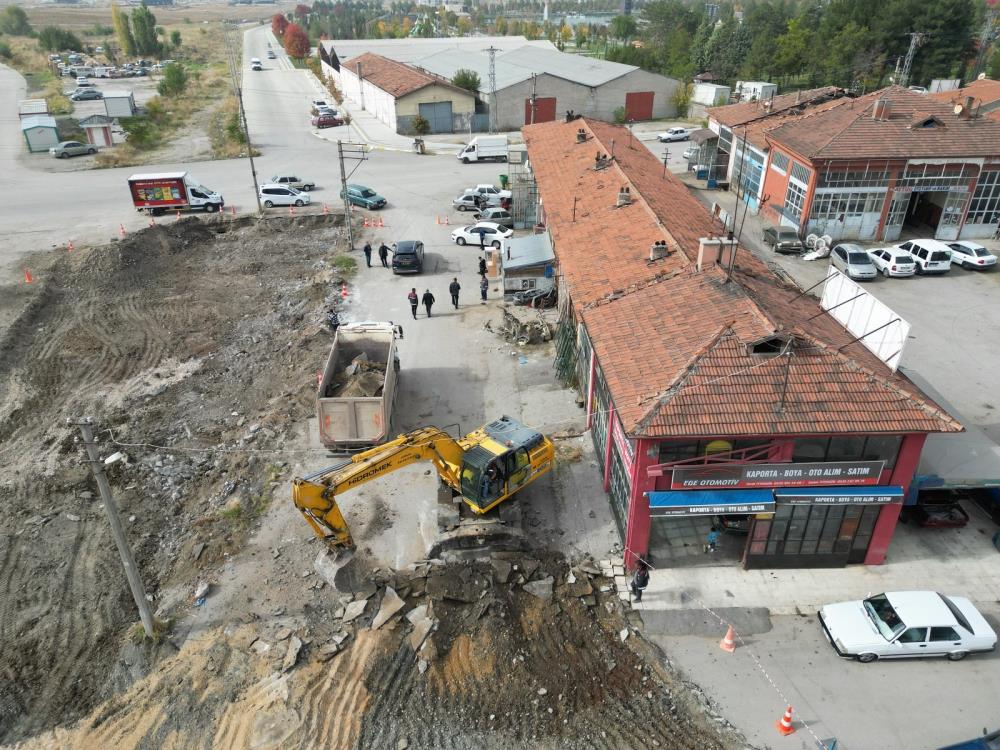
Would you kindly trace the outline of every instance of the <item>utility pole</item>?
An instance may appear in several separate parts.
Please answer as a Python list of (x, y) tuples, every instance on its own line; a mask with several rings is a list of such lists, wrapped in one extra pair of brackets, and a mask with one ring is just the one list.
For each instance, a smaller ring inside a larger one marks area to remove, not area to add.
[(910, 45), (904, 60), (902, 69), (900, 73), (898, 84), (904, 88), (908, 86), (909, 79), (913, 60), (917, 49), (922, 43), (926, 35), (920, 32), (910, 32)]
[(118, 506), (114, 498), (104, 470), (104, 466), (99, 457), (93, 429), (93, 421), (89, 416), (78, 420), (68, 419), (67, 424), (80, 426), (83, 444), (101, 496), (114, 540), (118, 550), (134, 600), (138, 608), (141, 621), (147, 637), (154, 637), (154, 620), (137, 567), (122, 526)]
[(662, 179), (665, 179), (667, 171), (669, 156), (669, 150), (665, 148), (663, 154), (663, 170)]
[[(347, 191), (349, 174), (348, 176), (345, 165), (345, 159), (353, 159), (360, 162), (365, 160), (365, 145), (348, 143), (346, 151), (343, 141), (338, 140), (337, 145), (345, 213), (345, 221), (347, 228), (349, 250), (354, 250), (354, 244), (353, 227), (351, 219), (351, 206)], [(352, 169), (351, 174), (356, 170)]]
[(240, 83), (240, 66), (239, 61), (242, 57), (237, 55), (231, 33), (224, 31), (224, 38), (233, 87), (238, 102), (239, 116), (246, 144), (253, 184), (253, 190), (259, 214), (263, 212), (259, 192), (259, 186), (252, 152), (253, 148), (249, 133), (242, 95), (242, 89)]
[(530, 103), (530, 120), (529, 124), (535, 124), (536, 118), (537, 99), (536, 94), (537, 74), (533, 73), (532, 76), (532, 91)]
[(496, 53), (502, 51), (492, 45), (486, 50), (489, 56), (489, 67), (488, 80), (491, 99), (489, 115), (489, 130), (490, 134), (494, 134), (498, 130), (497, 111), (497, 94), (496, 83), (495, 60)]
[(982, 73), (986, 58), (986, 54), (991, 48), (991, 42), (996, 38), (997, 34), (998, 15), (1000, 15), (1000, 8), (995, 6), (987, 9), (986, 16), (983, 27), (980, 33), (977, 55), (973, 69), (972, 78), (975, 79)]

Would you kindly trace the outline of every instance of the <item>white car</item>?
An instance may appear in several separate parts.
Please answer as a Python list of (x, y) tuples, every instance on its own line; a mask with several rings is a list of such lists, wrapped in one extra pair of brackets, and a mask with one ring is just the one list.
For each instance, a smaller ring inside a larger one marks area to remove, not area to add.
[(825, 605), (818, 614), (825, 635), (840, 656), (854, 658), (863, 663), (890, 658), (946, 657), (956, 662), (971, 653), (992, 651), (996, 647), (997, 635), (968, 598), (943, 595), (929, 590), (880, 593), (863, 600)]
[(468, 245), (480, 245), (482, 240), (482, 245), (491, 246), (498, 249), (502, 247), (505, 240), (513, 235), (513, 231), (494, 222), (483, 221), (475, 224), (458, 228), (451, 233), (452, 238), (455, 243), (461, 246)]
[(884, 247), (882, 248), (872, 248), (867, 251), (870, 258), (877, 271), (886, 277), (909, 277), (916, 274), (916, 266), (913, 258), (910, 254), (895, 247)]
[(259, 189), (260, 198), (264, 206), (268, 208), (275, 206), (295, 206), (299, 207), (310, 204), (311, 198), (309, 193), (299, 191), (291, 187), (275, 184), (262, 184)]
[(667, 130), (667, 131), (657, 134), (657, 139), (661, 142), (665, 142), (684, 141), (690, 139), (691, 129), (684, 127), (675, 127)]
[(483, 196), (498, 203), (500, 199), (510, 199), (512, 194), (510, 190), (504, 190), (496, 187), (490, 184), (480, 184), (475, 187), (464, 190), (462, 194), (478, 194)]
[(918, 239), (905, 242), (895, 246), (899, 249), (908, 253), (913, 256), (918, 274), (937, 273), (947, 273), (951, 267), (951, 248), (944, 243), (933, 239)]
[(957, 264), (967, 269), (984, 270), (997, 264), (997, 257), (984, 247), (976, 243), (968, 241), (958, 241), (947, 243), (952, 252), (951, 264)]

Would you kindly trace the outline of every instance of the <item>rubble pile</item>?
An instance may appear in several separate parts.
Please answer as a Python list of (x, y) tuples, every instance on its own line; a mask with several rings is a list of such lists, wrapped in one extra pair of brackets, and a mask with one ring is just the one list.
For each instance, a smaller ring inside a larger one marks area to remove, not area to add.
[(341, 371), (333, 377), (327, 389), (326, 396), (331, 397), (378, 397), (382, 395), (386, 371), (386, 364), (369, 361), (367, 354), (362, 353), (357, 356)]

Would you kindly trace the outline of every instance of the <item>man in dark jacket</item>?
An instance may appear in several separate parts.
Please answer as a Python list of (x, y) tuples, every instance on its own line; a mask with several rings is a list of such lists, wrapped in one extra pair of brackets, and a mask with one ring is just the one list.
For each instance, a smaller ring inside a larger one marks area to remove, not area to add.
[(435, 301), (434, 297), (429, 290), (425, 290), (425, 292), (422, 297), (421, 300), (426, 310), (428, 319), (431, 316), (431, 308)]
[(489, 284), (485, 275), (483, 275), (480, 282), (481, 304), (486, 304), (488, 288)]
[(453, 278), (453, 280), (449, 286), (449, 290), (452, 303), (455, 309), (459, 308), (458, 300), (461, 287), (456, 278)]
[(371, 261), (372, 251), (373, 250), (370, 242), (366, 242), (363, 248), (363, 251), (365, 256), (367, 267), (372, 267)]
[(487, 271), (487, 266), (486, 262), (485, 257), (480, 257), (478, 262), (479, 264), (479, 273), (481, 276), (485, 276)]
[(390, 268), (387, 261), (389, 249), (383, 241), (379, 248), (378, 252), (383, 268)]
[(417, 308), (419, 303), (419, 299), (415, 288), (411, 288), (411, 292), (407, 295), (409, 303), (411, 307), (411, 312), (413, 319), (417, 320)]
[(649, 568), (646, 562), (640, 559), (637, 564), (636, 572), (631, 583), (631, 589), (636, 602), (640, 602), (642, 597), (643, 590), (648, 586), (649, 580)]

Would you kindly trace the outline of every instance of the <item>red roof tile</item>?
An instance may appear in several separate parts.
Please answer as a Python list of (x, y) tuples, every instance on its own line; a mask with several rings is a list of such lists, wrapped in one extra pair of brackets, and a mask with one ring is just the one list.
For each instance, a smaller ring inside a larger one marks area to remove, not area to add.
[(783, 94), (769, 99), (746, 102), (710, 108), (708, 114), (710, 118), (730, 128), (737, 127), (774, 116), (784, 112), (823, 102), (845, 96), (845, 90), (832, 86)]
[[(769, 130), (767, 137), (770, 142), (782, 145), (809, 159), (818, 160), (864, 158), (931, 158), (1000, 156), (1000, 126), (992, 119), (954, 114), (952, 105), (900, 87), (894, 86), (854, 99), (842, 100), (835, 106)], [(891, 106), (886, 119), (874, 119), (873, 110), (877, 100), (888, 101)], [(941, 124), (924, 128), (915, 123), (918, 114), (923, 119), (934, 116)]]
[[(891, 370), (828, 315), (823, 315), (816, 300), (781, 280), (750, 252), (741, 251), (731, 281), (720, 266), (709, 264), (698, 274), (695, 265), (699, 239), (718, 227), (710, 215), (672, 174), (663, 175), (662, 164), (641, 144), (630, 145), (626, 129), (586, 120), (538, 124), (524, 128), (525, 139), (561, 274), (579, 316), (585, 324), (601, 369), (627, 434), (643, 437), (875, 432), (959, 432), (962, 426), (924, 395), (909, 380)], [(791, 358), (751, 354), (746, 345), (777, 334), (793, 342)], [(663, 261), (648, 262), (649, 245), (658, 238), (682, 249)], [(630, 206), (614, 208), (620, 185), (629, 185), (633, 197)], [(608, 167), (594, 170), (595, 152), (615, 154)], [(581, 127), (587, 140), (576, 142)]]
[(982, 105), (988, 105), (1000, 101), (1000, 81), (986, 78), (970, 82), (966, 86), (956, 90), (937, 92), (926, 95), (927, 97), (942, 103), (953, 104), (959, 102), (964, 102), (965, 97), (974, 97)]
[(431, 85), (439, 85), (472, 96), (468, 92), (443, 79), (407, 65), (367, 51), (342, 63), (347, 69), (356, 74), (358, 62), (360, 63), (362, 77), (396, 98), (404, 96)]

